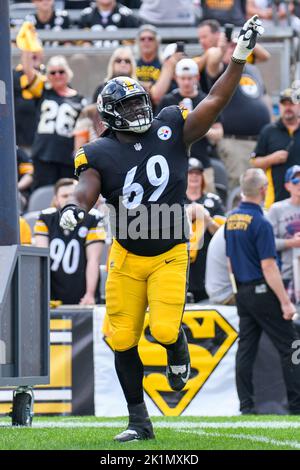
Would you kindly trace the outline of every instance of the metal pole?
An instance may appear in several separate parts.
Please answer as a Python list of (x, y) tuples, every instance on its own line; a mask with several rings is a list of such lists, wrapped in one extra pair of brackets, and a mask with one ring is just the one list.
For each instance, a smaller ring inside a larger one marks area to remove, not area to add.
[(17, 174), (16, 153), (15, 132), (13, 102), (12, 78), (9, 19), (9, 0), (1, 0), (0, 3), (0, 99), (0, 245), (13, 245), (19, 243), (19, 224), (17, 182)]

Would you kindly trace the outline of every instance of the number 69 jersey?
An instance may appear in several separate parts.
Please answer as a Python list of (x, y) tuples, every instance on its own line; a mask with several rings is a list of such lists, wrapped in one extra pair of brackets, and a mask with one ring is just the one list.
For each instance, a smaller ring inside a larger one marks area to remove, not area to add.
[(141, 134), (136, 134), (136, 141), (129, 143), (121, 143), (112, 131), (93, 142), (86, 145), (78, 151), (75, 157), (75, 171), (77, 175), (89, 167), (95, 169), (99, 172), (101, 179), (101, 194), (106, 198), (106, 202), (110, 209), (110, 220), (112, 233), (122, 246), (129, 251), (137, 255), (150, 256), (161, 254), (174, 246), (187, 240), (189, 234), (184, 209), (184, 204), (186, 189), (188, 160), (186, 147), (183, 140), (183, 128), (186, 111), (181, 109), (177, 106), (171, 106), (163, 109), (153, 121), (149, 130)]
[(45, 236), (49, 239), (51, 279), (51, 300), (60, 300), (66, 304), (77, 304), (84, 295), (86, 291), (86, 283), (85, 272), (87, 259), (86, 258), (86, 247), (92, 243), (105, 241), (105, 233), (99, 211), (92, 209), (83, 222), (77, 226), (73, 232), (67, 230), (63, 230), (59, 225), (59, 211), (55, 208), (49, 208), (42, 211), (34, 227), (34, 235)]

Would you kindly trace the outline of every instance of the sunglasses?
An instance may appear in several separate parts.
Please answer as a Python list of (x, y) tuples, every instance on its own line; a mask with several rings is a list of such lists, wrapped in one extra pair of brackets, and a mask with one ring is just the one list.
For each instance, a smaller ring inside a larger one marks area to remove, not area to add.
[(116, 63), (121, 63), (123, 62), (127, 64), (131, 64), (131, 60), (130, 59), (122, 58), (117, 58), (113, 61)]
[(49, 71), (49, 75), (52, 75), (53, 76), (57, 74), (62, 75), (66, 73), (65, 70), (61, 69), (62, 70), (57, 70)]
[(148, 41), (152, 42), (156, 39), (152, 36), (142, 36), (144, 37), (140, 37), (140, 41), (145, 42), (143, 41)]
[(294, 185), (297, 185), (300, 181), (300, 177), (295, 177), (297, 178), (293, 178), (289, 181)]

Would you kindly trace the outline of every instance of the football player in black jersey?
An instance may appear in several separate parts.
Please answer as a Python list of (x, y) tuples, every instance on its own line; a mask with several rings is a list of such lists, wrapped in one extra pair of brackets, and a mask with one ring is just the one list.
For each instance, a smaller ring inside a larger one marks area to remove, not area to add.
[(98, 211), (93, 209), (88, 213), (84, 222), (73, 231), (62, 229), (59, 225), (59, 211), (73, 192), (77, 181), (73, 179), (63, 178), (58, 181), (55, 187), (54, 207), (50, 207), (42, 211), (34, 227), (34, 232), (36, 247), (50, 247), (51, 291), (51, 300), (60, 301), (64, 304), (94, 305), (99, 299), (99, 268), (101, 255), (105, 238), (105, 231)]
[[(148, 95), (138, 82), (127, 77), (120, 77), (110, 80), (98, 97), (98, 106), (101, 116), (108, 128), (101, 138), (80, 148), (75, 158), (75, 166), (79, 179), (73, 200), (62, 210), (60, 224), (64, 229), (73, 230), (95, 203), (100, 193), (104, 196), (111, 209), (111, 219), (115, 236), (109, 260), (109, 272), (106, 287), (106, 307), (112, 329), (112, 341), (115, 351), (115, 367), (128, 405), (129, 421), (128, 428), (114, 438), (120, 442), (153, 438), (154, 434), (143, 397), (143, 365), (139, 356), (137, 347), (143, 328), (145, 312), (149, 306), (150, 331), (155, 340), (166, 348), (168, 364), (166, 374), (171, 389), (179, 391), (185, 386), (190, 374), (190, 361), (187, 343), (181, 323), (185, 302), (186, 283), (188, 267), (188, 235), (184, 229), (185, 212), (184, 207), (188, 164), (187, 147), (205, 134), (229, 100), (239, 82), (245, 61), (255, 45), (257, 35), (264, 31), (256, 15), (246, 22), (241, 32), (230, 65), (214, 86), (208, 96), (189, 114), (177, 106), (166, 107), (154, 120)], [(154, 223), (156, 210), (161, 214), (158, 225)]]

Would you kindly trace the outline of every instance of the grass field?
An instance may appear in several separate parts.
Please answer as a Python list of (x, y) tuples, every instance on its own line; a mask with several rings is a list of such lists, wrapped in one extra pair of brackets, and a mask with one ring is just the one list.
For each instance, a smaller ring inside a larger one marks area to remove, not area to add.
[(137, 441), (126, 444), (119, 444), (113, 441), (113, 436), (125, 427), (126, 419), (105, 419), (90, 417), (34, 417), (32, 428), (12, 428), (8, 418), (0, 418), (0, 450), (7, 450), (76, 450), (123, 450), (127, 449), (160, 450), (223, 450), (227, 449), (238, 450), (264, 450), (268, 449), (277, 450), (300, 450), (300, 417), (278, 416), (247, 416), (243, 417), (202, 418), (198, 417), (164, 418), (153, 418), (156, 439), (149, 441)]

